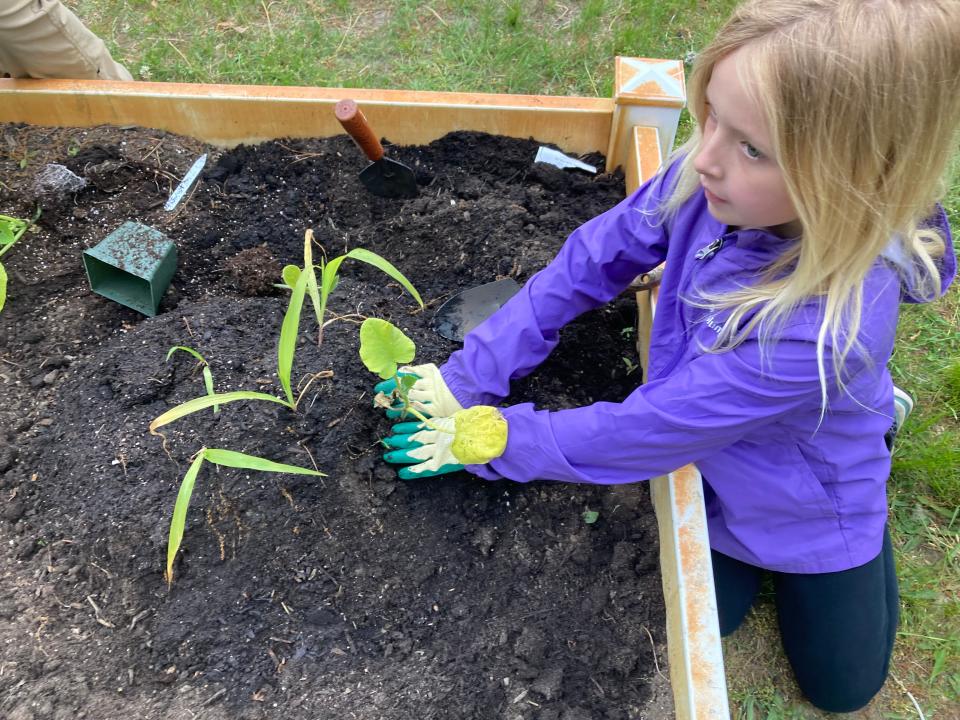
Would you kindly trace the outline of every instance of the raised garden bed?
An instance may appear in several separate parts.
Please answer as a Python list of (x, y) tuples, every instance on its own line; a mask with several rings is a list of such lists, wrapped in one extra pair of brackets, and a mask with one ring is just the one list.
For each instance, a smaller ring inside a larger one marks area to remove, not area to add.
[[(0, 489), (4, 494), (0, 713), (12, 717), (188, 717), (187, 708), (205, 717), (520, 718), (659, 718), (670, 714), (656, 526), (645, 485), (611, 488), (482, 482), (468, 475), (404, 484), (380, 460), (378, 442), (390, 425), (369, 402), (374, 378), (359, 363), (356, 315), (385, 317), (416, 341), (419, 360), (440, 362), (457, 347), (429, 330), (429, 316), (384, 276), (348, 261), (329, 309), (344, 319), (328, 327), (319, 349), (312, 314), (305, 311), (294, 377), (322, 372), (297, 415), (275, 405), (243, 403), (191, 416), (169, 427), (169, 457), (146, 425), (169, 406), (203, 394), (202, 380), (185, 354), (163, 362), (171, 345), (190, 345), (209, 359), (218, 391), (253, 389), (280, 394), (274, 354), (286, 297), (272, 286), (282, 264), (301, 261), (302, 236), (308, 226), (331, 257), (356, 246), (371, 249), (398, 265), (432, 306), (458, 290), (510, 274), (523, 281), (551, 259), (570, 230), (623, 198), (622, 175), (582, 176), (531, 164), (537, 142), (457, 132), (425, 146), (388, 149), (420, 174), (421, 197), (404, 202), (370, 197), (355, 177), (364, 163), (347, 138), (281, 141), (224, 151), (155, 130), (74, 129), (4, 126), (6, 157), (0, 164), (4, 214), (30, 216), (33, 175), (48, 162), (60, 162), (91, 181), (89, 187), (60, 201), (45, 201), (40, 225), (3, 258), (11, 278), (9, 303), (0, 317), (0, 375), (5, 401), (0, 411)], [(640, 380), (623, 358), (634, 359), (635, 302), (626, 298), (571, 325), (555, 355), (509, 399), (555, 408), (623, 398)], [(179, 247), (179, 270), (156, 318), (148, 319), (88, 291), (79, 254), (129, 218), (163, 230)], [(169, 513), (188, 458), (203, 445), (238, 450), (327, 472), (325, 479), (206, 468), (198, 480), (175, 584), (169, 590), (162, 577)], [(203, 150), (212, 154), (204, 179), (185, 204), (170, 214), (161, 207), (175, 181)]]

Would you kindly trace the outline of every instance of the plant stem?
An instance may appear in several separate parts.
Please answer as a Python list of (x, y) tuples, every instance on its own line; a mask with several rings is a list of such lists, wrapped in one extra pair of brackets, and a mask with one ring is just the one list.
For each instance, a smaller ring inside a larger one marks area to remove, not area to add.
[(1, 248), (0, 249), (0, 258), (11, 249), (22, 236), (25, 232), (29, 225), (30, 224), (24, 223), (17, 232), (13, 233), (13, 240)]
[[(0, 249), (0, 258), (13, 247), (13, 246), (25, 233), (39, 218), (41, 213), (41, 209), (39, 204), (35, 213), (32, 218), (26, 221), (18, 221), (22, 223), (22, 227), (14, 234), (12, 242)], [(9, 218), (12, 220), (20, 220), (16, 218)]]
[(418, 411), (413, 407), (408, 398), (408, 393), (401, 388), (403, 388), (398, 374), (394, 378), (397, 390), (396, 391), (400, 396), (403, 403), (402, 418), (405, 413), (410, 413), (428, 427), (436, 431), (451, 434), (455, 433), (438, 426), (429, 418)]

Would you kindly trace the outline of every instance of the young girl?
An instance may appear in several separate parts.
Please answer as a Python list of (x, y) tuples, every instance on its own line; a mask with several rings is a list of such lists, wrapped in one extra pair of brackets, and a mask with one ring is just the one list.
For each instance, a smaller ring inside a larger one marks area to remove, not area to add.
[[(893, 386), (886, 365), (892, 354), (899, 302), (931, 300), (946, 290), (957, 266), (944, 212), (936, 205), (960, 120), (960, 4), (955, 0), (753, 0), (742, 5), (698, 58), (688, 91), (698, 130), (660, 175), (616, 207), (574, 231), (552, 264), (531, 278), (522, 291), (468, 337), (444, 365), (408, 368), (419, 377), (411, 396), (434, 419), (430, 426), (408, 422), (395, 427), (386, 460), (405, 464), (400, 477), (412, 479), (465, 468), (482, 478), (611, 484), (641, 481), (695, 462), (703, 476), (722, 635), (736, 630), (754, 601), (762, 569), (773, 574), (783, 644), (802, 690), (814, 704), (828, 711), (851, 711), (865, 705), (884, 683), (896, 630), (898, 595), (886, 518), (885, 486), (891, 460), (883, 439), (894, 414)], [(622, 401), (547, 413), (529, 404), (480, 409), (485, 422), (472, 420), (473, 406), (493, 405), (509, 395), (510, 381), (530, 373), (554, 349), (564, 323), (622, 293), (632, 279), (666, 261), (652, 334), (647, 382)]]

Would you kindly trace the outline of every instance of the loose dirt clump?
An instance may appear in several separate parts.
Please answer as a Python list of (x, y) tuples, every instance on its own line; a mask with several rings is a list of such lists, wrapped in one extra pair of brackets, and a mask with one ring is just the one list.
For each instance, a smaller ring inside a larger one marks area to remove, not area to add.
[(273, 293), (282, 269), (279, 262), (275, 259), (266, 244), (243, 250), (228, 258), (225, 263), (226, 270), (236, 283), (236, 288), (242, 295), (250, 297), (268, 295)]

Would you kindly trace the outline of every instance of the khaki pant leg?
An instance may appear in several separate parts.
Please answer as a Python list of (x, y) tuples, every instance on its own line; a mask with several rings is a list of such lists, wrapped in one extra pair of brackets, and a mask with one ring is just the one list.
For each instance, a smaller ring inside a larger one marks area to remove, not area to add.
[(57, 0), (0, 0), (0, 73), (15, 77), (132, 80), (130, 73), (121, 65), (113, 60), (103, 41), (86, 28), (74, 14)]

